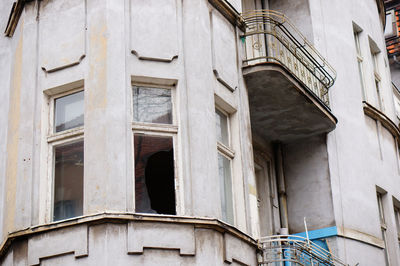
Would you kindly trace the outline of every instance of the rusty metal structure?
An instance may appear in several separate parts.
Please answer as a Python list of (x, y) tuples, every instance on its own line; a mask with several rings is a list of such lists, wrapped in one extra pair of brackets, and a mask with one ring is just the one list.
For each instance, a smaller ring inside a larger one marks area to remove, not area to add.
[(285, 15), (279, 12), (271, 10), (256, 10), (249, 12), (245, 12), (242, 16), (246, 26), (245, 34), (241, 37), (245, 44), (245, 55), (244, 66), (265, 63), (276, 63), (282, 65), (321, 100), (329, 108), (329, 101), (328, 90), (334, 83), (336, 76), (336, 72), (332, 67), (290, 21)]
[(259, 266), (301, 266), (345, 266), (346, 264), (336, 257), (330, 252), (322, 248), (318, 245), (307, 239), (299, 236), (291, 235), (279, 235), (273, 236), (264, 237), (260, 239), (261, 250), (262, 252), (259, 257)]

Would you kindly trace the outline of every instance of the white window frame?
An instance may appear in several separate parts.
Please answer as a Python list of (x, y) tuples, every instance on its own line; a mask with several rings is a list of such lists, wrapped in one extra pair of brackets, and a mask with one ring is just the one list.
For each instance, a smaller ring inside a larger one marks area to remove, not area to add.
[[(218, 155), (220, 154), (230, 161), (230, 172), (232, 195), (232, 204), (233, 218), (232, 225), (235, 226), (237, 222), (236, 215), (236, 202), (235, 198), (234, 173), (233, 161), (235, 158), (235, 152), (232, 148), (231, 119), (231, 114), (226, 111), (222, 108), (219, 105), (215, 104), (215, 116), (217, 110), (227, 117), (227, 122), (228, 146), (218, 140), (217, 141), (217, 162), (218, 160)], [(217, 170), (217, 175), (219, 178), (219, 173)], [(221, 216), (222, 218), (222, 213), (223, 211), (221, 208)], [(218, 185), (222, 186), (225, 184), (220, 184)]]
[(354, 27), (353, 31), (354, 37), (355, 45), (357, 56), (357, 61), (359, 73), (360, 83), (361, 83), (362, 95), (364, 101), (366, 101), (367, 98), (365, 84), (364, 72), (363, 65), (363, 60), (364, 60), (362, 55), (360, 39), (360, 35), (362, 31), (363, 30), (358, 30)]
[(400, 207), (396, 206), (394, 206), (395, 223), (396, 223), (397, 241), (399, 249), (400, 249)]
[[(396, 17), (394, 8), (386, 11), (386, 23), (384, 35), (385, 38), (390, 38), (398, 36), (398, 34), (396, 22)], [(391, 32), (388, 31), (388, 26), (391, 27)], [(389, 22), (388, 17), (390, 17), (390, 21)]]
[(384, 251), (385, 255), (386, 265), (390, 265), (389, 260), (388, 246), (387, 239), (387, 226), (385, 218), (384, 206), (383, 201), (384, 193), (378, 191), (376, 192), (377, 198), (378, 208), (379, 214), (380, 226), (385, 247), (384, 246)]
[[(175, 205), (176, 216), (184, 215), (184, 208), (183, 181), (180, 174), (179, 167), (180, 160), (179, 155), (178, 148), (179, 122), (177, 114), (177, 98), (176, 85), (162, 84), (157, 83), (157, 79), (155, 79), (155, 83), (151, 82), (151, 78), (146, 82), (138, 82), (132, 81), (130, 90), (131, 100), (131, 109), (130, 116), (132, 135), (132, 160), (133, 192), (133, 209), (136, 213), (136, 207), (135, 196), (136, 192), (135, 171), (135, 157), (134, 138), (135, 134), (140, 134), (148, 136), (172, 137), (173, 146), (174, 168)], [(172, 124), (166, 124), (146, 122), (140, 122), (134, 121), (133, 94), (133, 88), (136, 87), (168, 89), (171, 91), (172, 119)], [(155, 214), (159, 216), (164, 214)], [(151, 214), (149, 213), (140, 213), (143, 214)]]
[(371, 62), (373, 70), (374, 84), (373, 86), (375, 90), (376, 96), (376, 108), (381, 111), (384, 111), (383, 98), (382, 99), (381, 88), (381, 81), (382, 79), (380, 75), (379, 59), (381, 52), (378, 47), (376, 43), (369, 36), (369, 42), (371, 58)]
[(47, 174), (46, 172), (47, 180), (46, 179), (47, 187), (46, 194), (45, 222), (53, 222), (54, 202), (54, 189), (55, 181), (54, 183), (55, 153), (55, 148), (62, 145), (72, 143), (83, 140), (84, 142), (84, 126), (80, 126), (75, 128), (69, 129), (59, 132), (55, 132), (55, 100), (65, 96), (71, 95), (78, 92), (84, 91), (83, 86), (77, 88), (68, 90), (61, 93), (55, 94), (48, 97), (48, 124), (46, 137), (47, 151)]

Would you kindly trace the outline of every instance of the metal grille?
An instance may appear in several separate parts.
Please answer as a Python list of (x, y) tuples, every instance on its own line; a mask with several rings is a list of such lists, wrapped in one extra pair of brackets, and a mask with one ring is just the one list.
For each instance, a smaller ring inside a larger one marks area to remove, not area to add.
[(243, 13), (242, 16), (246, 26), (245, 34), (242, 37), (246, 47), (244, 65), (253, 65), (266, 62), (277, 63), (283, 66), (290, 72), (313, 93), (329, 108), (328, 88), (332, 86), (336, 77), (336, 72), (311, 44), (305, 38), (284, 15), (276, 11), (264, 10), (257, 10), (251, 12)]
[(262, 252), (259, 256), (258, 261), (258, 266), (326, 266), (347, 266), (344, 263), (334, 256), (328, 251), (308, 240), (299, 236), (287, 235), (280, 235), (278, 236), (274, 236), (264, 237), (260, 239), (261, 248)]

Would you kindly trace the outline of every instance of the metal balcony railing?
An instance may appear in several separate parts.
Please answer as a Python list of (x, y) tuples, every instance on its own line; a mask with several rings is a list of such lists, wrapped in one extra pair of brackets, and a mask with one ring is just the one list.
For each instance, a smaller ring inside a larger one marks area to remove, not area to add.
[(334, 83), (336, 76), (336, 72), (312, 45), (305, 38), (288, 19), (285, 15), (279, 12), (268, 10), (257, 10), (241, 14), (246, 26), (245, 34), (242, 37), (246, 47), (244, 65), (251, 65), (268, 62), (277, 63), (285, 67), (291, 73), (313, 93), (329, 108), (329, 101), (328, 90)]
[(308, 240), (302, 237), (291, 235), (279, 235), (277, 236), (272, 236), (264, 237), (259, 240), (262, 252), (259, 256), (258, 261), (258, 266), (326, 266), (348, 266), (330, 253), (330, 252)]

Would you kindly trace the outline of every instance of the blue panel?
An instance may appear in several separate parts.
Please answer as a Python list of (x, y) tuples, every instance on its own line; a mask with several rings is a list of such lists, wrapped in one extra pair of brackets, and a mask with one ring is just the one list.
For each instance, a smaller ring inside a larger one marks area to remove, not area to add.
[(328, 251), (329, 251), (327, 243), (325, 239), (320, 239), (322, 240), (312, 240), (313, 243)]
[[(308, 230), (309, 239), (312, 240), (330, 237), (335, 236), (338, 234), (336, 225), (332, 227), (325, 228), (309, 231)], [(302, 233), (295, 234), (293, 235), (300, 236), (306, 238), (306, 233), (304, 232), (300, 232)], [(314, 240), (313, 242), (315, 242)]]

